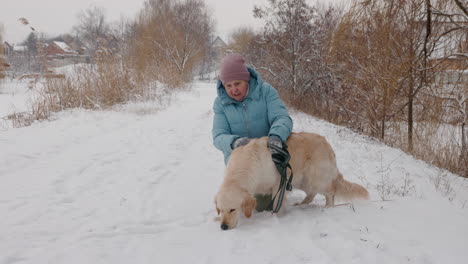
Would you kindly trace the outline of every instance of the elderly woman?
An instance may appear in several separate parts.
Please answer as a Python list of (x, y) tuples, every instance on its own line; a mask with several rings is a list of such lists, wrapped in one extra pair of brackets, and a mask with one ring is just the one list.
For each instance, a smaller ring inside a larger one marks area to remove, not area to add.
[[(212, 132), (215, 147), (222, 151), (224, 155), (224, 161), (226, 165), (232, 150), (246, 144), (253, 138), (268, 136), (268, 144), (282, 148), (290, 134), (292, 129), (292, 121), (286, 108), (275, 89), (269, 84), (263, 81), (257, 71), (250, 67), (247, 67), (243, 58), (240, 54), (230, 54), (224, 57), (220, 69), (220, 79), (217, 83), (217, 96), (213, 105), (214, 116)], [(271, 199), (271, 195), (263, 196), (257, 195), (257, 211), (261, 211), (271, 209), (266, 207), (269, 203)], [(269, 149), (274, 153), (275, 149)]]

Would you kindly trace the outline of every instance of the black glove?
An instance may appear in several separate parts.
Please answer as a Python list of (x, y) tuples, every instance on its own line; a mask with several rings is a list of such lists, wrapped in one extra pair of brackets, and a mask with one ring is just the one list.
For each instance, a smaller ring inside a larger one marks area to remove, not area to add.
[(291, 175), (289, 179), (286, 183), (286, 190), (291, 191), (292, 189), (292, 170), (290, 164), (289, 166), (290, 155), (287, 149), (287, 145), (283, 143), (279, 137), (274, 135), (270, 135), (268, 139), (268, 144), (267, 146), (271, 153), (272, 159), (278, 171), (282, 178), (282, 180), (286, 181), (286, 175), (288, 166), (291, 170)]
[[(288, 151), (287, 150), (287, 145), (283, 143), (280, 137), (275, 135), (271, 135), (268, 139), (268, 142), (267, 146), (272, 155), (273, 160), (277, 166), (281, 166), (284, 170), (285, 169), (290, 159), (290, 155)], [(280, 169), (278, 168), (279, 172), (281, 173)]]
[(277, 154), (278, 152), (277, 148), (282, 149), (283, 149), (283, 143), (280, 137), (275, 135), (272, 135), (268, 137), (268, 148), (272, 154)]
[(231, 147), (233, 150), (238, 147), (243, 146), (249, 143), (251, 139), (246, 137), (241, 137), (236, 139), (232, 142)]

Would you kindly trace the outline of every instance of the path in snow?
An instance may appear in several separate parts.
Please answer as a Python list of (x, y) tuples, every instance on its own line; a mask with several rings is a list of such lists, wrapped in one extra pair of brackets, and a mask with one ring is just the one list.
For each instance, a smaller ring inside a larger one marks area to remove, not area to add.
[[(339, 168), (348, 179), (368, 186), (373, 201), (381, 200), (375, 186), (384, 179), (401, 189), (404, 176), (412, 181), (407, 196), (389, 195), (393, 202), (364, 202), (327, 209), (314, 205), (291, 208), (286, 216), (279, 217), (266, 213), (257, 213), (250, 219), (241, 219), (239, 228), (226, 232), (220, 231), (219, 224), (213, 221), (214, 214), (213, 197), (221, 181), (224, 167), (221, 153), (211, 145), (212, 102), (215, 96), (214, 84), (197, 83), (193, 92), (180, 93), (169, 108), (143, 115), (126, 105), (119, 111), (96, 111), (75, 110), (59, 114), (56, 121), (37, 123), (25, 128), (8, 130), (0, 134), (0, 263), (254, 263), (463, 263), (468, 257), (465, 247), (468, 241), (468, 205), (464, 207), (467, 197), (468, 182), (448, 176), (452, 187), (450, 201), (435, 189), (431, 179), (440, 176), (441, 172), (402, 153), (337, 127), (301, 114), (294, 114), (295, 130), (317, 132), (326, 136), (336, 151)], [(301, 193), (295, 192), (292, 197), (300, 197)]]

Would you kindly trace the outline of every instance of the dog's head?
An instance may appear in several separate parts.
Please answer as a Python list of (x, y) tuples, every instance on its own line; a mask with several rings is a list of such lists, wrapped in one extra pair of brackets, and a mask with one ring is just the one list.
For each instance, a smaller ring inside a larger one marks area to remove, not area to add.
[(220, 216), (220, 220), (221, 224), (220, 226), (222, 230), (227, 230), (236, 227), (240, 214), (243, 212), (246, 217), (251, 217), (252, 212), (256, 205), (256, 199), (250, 195), (245, 191), (233, 191), (221, 190), (215, 197), (215, 203), (217, 212)]

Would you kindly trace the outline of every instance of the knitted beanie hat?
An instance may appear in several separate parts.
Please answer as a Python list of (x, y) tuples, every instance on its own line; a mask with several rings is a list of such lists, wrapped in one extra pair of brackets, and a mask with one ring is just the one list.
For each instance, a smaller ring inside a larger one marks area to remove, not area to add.
[(243, 80), (247, 81), (250, 79), (250, 75), (245, 64), (244, 58), (240, 54), (234, 53), (225, 56), (221, 64), (220, 71), (220, 78), (223, 84), (231, 81), (238, 80)]

